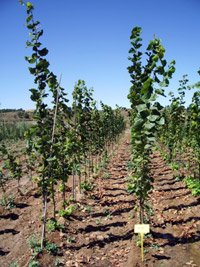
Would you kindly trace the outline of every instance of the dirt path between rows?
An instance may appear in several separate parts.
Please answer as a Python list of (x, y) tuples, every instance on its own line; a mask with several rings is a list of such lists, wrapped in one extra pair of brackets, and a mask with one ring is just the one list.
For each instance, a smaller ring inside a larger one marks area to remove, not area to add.
[[(161, 158), (158, 152), (154, 153), (151, 160), (151, 172), (155, 180), (154, 185), (150, 198), (152, 208), (150, 219), (151, 233), (145, 240), (145, 262), (141, 263), (140, 248), (136, 246), (137, 236), (133, 233), (134, 225), (137, 221), (136, 217), (134, 196), (127, 194), (127, 178), (128, 174), (127, 165), (130, 160), (130, 132), (127, 131), (116, 148), (105, 171), (92, 181), (95, 186), (93, 191), (79, 201), (77, 212), (68, 219), (64, 219), (65, 229), (62, 233), (58, 231), (48, 234), (49, 240), (57, 244), (61, 251), (56, 257), (46, 253), (37, 257), (41, 267), (61, 266), (76, 267), (137, 267), (141, 266), (158, 267), (182, 267), (187, 266), (200, 267), (200, 198), (193, 197), (185, 187), (184, 183), (175, 179), (172, 171)], [(27, 243), (32, 234), (40, 232), (41, 201), (37, 194), (37, 190), (32, 187), (27, 194), (16, 199), (17, 206), (13, 209), (6, 211), (0, 210), (0, 267), (9, 267), (12, 262), (17, 261), (20, 267), (27, 266), (32, 253)]]

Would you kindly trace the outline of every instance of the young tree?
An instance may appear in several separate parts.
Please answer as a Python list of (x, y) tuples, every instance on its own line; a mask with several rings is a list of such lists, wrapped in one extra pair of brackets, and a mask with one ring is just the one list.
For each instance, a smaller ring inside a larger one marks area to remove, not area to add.
[(151, 149), (156, 139), (157, 128), (165, 122), (161, 116), (161, 105), (156, 100), (157, 96), (164, 94), (163, 86), (167, 86), (171, 77), (175, 70), (174, 66), (175, 62), (173, 60), (167, 68), (167, 62), (164, 57), (165, 53), (165, 49), (161, 44), (160, 40), (156, 38), (150, 42), (145, 53), (147, 63), (143, 65), (143, 61), (142, 58), (143, 54), (140, 49), (142, 45), (141, 31), (141, 27), (135, 27), (132, 31), (130, 39), (132, 47), (129, 51), (131, 64), (128, 68), (131, 78), (132, 85), (128, 97), (131, 103), (132, 110), (131, 117), (131, 131), (132, 153), (132, 159), (134, 168), (132, 175), (131, 183), (129, 186), (129, 191), (136, 194), (139, 203), (140, 213), (140, 223), (144, 223), (144, 215), (145, 201), (148, 195), (149, 190), (152, 188), (152, 179), (149, 173), (149, 156), (151, 152)]

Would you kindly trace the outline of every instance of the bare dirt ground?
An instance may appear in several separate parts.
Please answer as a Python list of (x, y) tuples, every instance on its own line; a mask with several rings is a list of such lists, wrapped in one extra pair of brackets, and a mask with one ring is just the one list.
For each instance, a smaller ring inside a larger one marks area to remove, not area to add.
[[(165, 165), (158, 152), (152, 154), (151, 167), (151, 172), (155, 179), (154, 186), (150, 199), (152, 210), (150, 219), (151, 233), (145, 240), (145, 262), (141, 263), (140, 248), (136, 246), (137, 237), (133, 231), (137, 218), (134, 210), (135, 204), (134, 197), (128, 194), (126, 189), (128, 172), (127, 165), (130, 159), (130, 133), (127, 132), (121, 140), (104, 173), (93, 180), (95, 187), (92, 192), (82, 197), (78, 204), (78, 210), (68, 219), (62, 219), (66, 229), (48, 234), (49, 240), (57, 244), (60, 249), (59, 253), (55, 256), (46, 253), (38, 255), (37, 259), (42, 267), (60, 266), (77, 267), (93, 266), (98, 267), (130, 267), (139, 266), (162, 267), (178, 267), (187, 266), (200, 267), (200, 218), (199, 214), (200, 206), (200, 198), (193, 197), (182, 181), (177, 181), (173, 176), (172, 170)], [(0, 209), (0, 267), (9, 267), (15, 260), (20, 267), (27, 266), (31, 256), (31, 252), (28, 242), (33, 233), (40, 234), (41, 216), (41, 199), (37, 193), (37, 189), (24, 177), (22, 182), (24, 195), (15, 199), (16, 207), (10, 210)], [(8, 189), (10, 193), (16, 191), (13, 181)], [(58, 201), (61, 196), (57, 195)]]

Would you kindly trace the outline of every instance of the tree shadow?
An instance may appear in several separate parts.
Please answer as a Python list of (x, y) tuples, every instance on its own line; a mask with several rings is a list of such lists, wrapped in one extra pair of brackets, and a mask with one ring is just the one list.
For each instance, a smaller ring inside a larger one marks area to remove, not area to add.
[(126, 213), (134, 209), (132, 208), (134, 207), (125, 207), (127, 208), (119, 209), (118, 209), (112, 212), (110, 210), (110, 212), (108, 211), (100, 212), (92, 214), (91, 213), (91, 217), (95, 218), (100, 217), (106, 216), (109, 215), (115, 216), (120, 215), (123, 213)]
[(102, 203), (101, 202), (101, 206), (111, 206), (121, 204), (127, 204), (125, 203), (132, 205), (136, 204), (135, 203), (135, 201), (131, 200), (121, 200), (113, 202), (111, 202), (107, 200), (105, 201)]
[(170, 178), (163, 178), (165, 179), (161, 178), (162, 179), (157, 179), (157, 182), (160, 182), (158, 183), (163, 182), (174, 181), (174, 177)]
[(195, 217), (190, 217), (186, 219), (182, 219), (174, 221), (168, 220), (163, 223), (158, 224), (154, 224), (154, 227), (160, 227), (162, 228), (165, 224), (176, 225), (181, 224), (185, 224), (192, 221), (199, 221), (200, 219), (200, 217), (194, 216)]
[(161, 247), (170, 246), (174, 246), (179, 244), (183, 244), (194, 243), (200, 241), (200, 231), (196, 231), (198, 232), (192, 234), (188, 237), (176, 237), (174, 236), (170, 233), (161, 233), (153, 231), (151, 231), (153, 237), (156, 238), (167, 240), (167, 242), (161, 245)]
[(72, 245), (74, 246), (66, 246), (66, 249), (77, 250), (78, 250), (84, 247), (91, 248), (98, 246), (102, 248), (106, 246), (105, 245), (115, 242), (123, 241), (127, 240), (131, 240), (133, 236), (134, 232), (135, 231), (131, 230), (126, 233), (122, 235), (107, 234), (110, 235), (102, 240), (98, 240), (92, 241), (87, 244), (83, 244), (78, 246)]
[(123, 196), (127, 196), (127, 194), (123, 193), (119, 193), (115, 194), (103, 194), (102, 197), (114, 197)]
[(155, 258), (158, 260), (167, 260), (171, 259), (171, 257), (157, 254), (155, 254), (151, 256)]
[(13, 233), (11, 234), (13, 235), (15, 235), (21, 232), (19, 231), (17, 231), (13, 229), (6, 229), (4, 230), (0, 230), (0, 235), (7, 234)]
[(127, 178), (127, 176), (125, 175), (116, 176), (116, 174), (112, 174), (111, 172), (111, 177), (107, 178), (108, 180), (112, 180), (117, 181), (115, 180), (122, 179), (123, 180)]
[(127, 190), (122, 188), (114, 187), (110, 188), (106, 187), (103, 187), (104, 190), (114, 191), (118, 191), (127, 192)]
[(10, 253), (10, 251), (4, 251), (1, 247), (0, 250), (0, 256), (4, 256)]
[[(118, 182), (114, 182), (113, 185), (117, 185), (124, 184), (127, 182), (125, 181), (120, 181)], [(117, 179), (117, 178), (116, 177), (116, 179)]]
[(197, 200), (187, 204), (181, 204), (177, 206), (175, 205), (170, 206), (163, 209), (163, 211), (172, 210), (170, 209), (176, 210), (180, 210), (184, 208), (192, 207), (200, 205), (200, 198), (198, 199)]
[[(163, 170), (159, 171), (157, 175), (160, 176), (166, 175), (167, 174), (171, 174), (172, 172), (172, 170), (170, 169), (166, 170)], [(160, 165), (159, 168), (160, 170)]]
[(172, 185), (177, 183), (181, 181), (174, 180), (176, 181), (172, 181), (161, 183), (159, 183), (159, 186)]
[(186, 189), (186, 187), (182, 187), (184, 186), (180, 187), (172, 188), (161, 189), (157, 189), (154, 191), (163, 192), (176, 191)]
[(29, 205), (25, 203), (19, 203), (15, 204), (16, 207), (21, 209), (29, 207), (31, 205)]
[(84, 228), (79, 228), (78, 231), (82, 233), (83, 232), (88, 233), (98, 231), (106, 232), (107, 231), (111, 228), (109, 227), (121, 227), (126, 225), (128, 223), (126, 222), (113, 222), (115, 223), (111, 223), (104, 225), (97, 225), (99, 226), (88, 225)]
[(33, 194), (34, 199), (35, 198), (39, 198), (42, 197), (42, 193), (41, 192), (37, 192)]
[(170, 200), (174, 199), (178, 197), (181, 197), (186, 196), (191, 194), (191, 193), (188, 189), (188, 191), (179, 195), (175, 195), (171, 197), (165, 198), (165, 200)]
[(10, 213), (5, 215), (0, 215), (0, 218), (3, 219), (17, 220), (19, 217), (20, 216), (14, 213)]
[(111, 171), (118, 171), (116, 172), (123, 171), (127, 171), (127, 167), (126, 166), (120, 167), (122, 166), (116, 166), (114, 167), (113, 167)]

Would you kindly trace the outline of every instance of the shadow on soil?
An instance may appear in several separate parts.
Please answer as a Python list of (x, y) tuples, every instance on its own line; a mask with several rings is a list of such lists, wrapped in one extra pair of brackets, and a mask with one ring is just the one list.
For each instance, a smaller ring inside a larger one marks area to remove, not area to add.
[(110, 197), (114, 198), (112, 197), (123, 196), (127, 196), (127, 194), (125, 193), (120, 193), (116, 194), (112, 195), (114, 194), (103, 194), (102, 198), (103, 197)]
[(0, 230), (0, 235), (6, 234), (10, 234), (11, 233), (13, 235), (15, 235), (21, 232), (19, 231), (17, 231), (13, 229), (6, 229), (4, 230)]
[(191, 195), (191, 192), (189, 191), (186, 192), (178, 195), (175, 195), (171, 197), (165, 198), (165, 200), (169, 200), (174, 199), (178, 197), (183, 197), (184, 196)]
[(97, 240), (90, 242), (87, 244), (83, 244), (79, 246), (69, 246), (66, 248), (73, 250), (78, 250), (84, 247), (91, 248), (92, 248), (96, 246), (102, 247), (101, 248), (110, 243), (117, 242), (124, 240), (131, 240), (133, 236), (134, 232), (135, 231), (131, 230), (126, 233), (122, 235), (119, 235), (109, 234), (109, 237), (107, 237), (102, 240)]
[(125, 182), (127, 181), (122, 181), (120, 182), (113, 182), (113, 185), (118, 185), (127, 183)]
[(121, 204), (127, 204), (125, 203), (132, 205), (134, 205), (136, 203), (132, 200), (121, 200), (117, 201), (114, 202), (106, 201), (101, 204), (101, 206), (111, 206)]
[(29, 207), (31, 205), (29, 205), (25, 203), (17, 203), (16, 205), (15, 203), (16, 208), (20, 208), (21, 209)]
[(197, 200), (187, 204), (181, 204), (177, 206), (175, 205), (170, 206), (163, 209), (163, 211), (172, 210), (170, 209), (176, 210), (180, 210), (184, 208), (192, 207), (200, 205), (200, 199), (197, 199)]
[(173, 185), (179, 182), (180, 181), (171, 181), (162, 183), (160, 181), (159, 186), (172, 185)]
[(14, 213), (10, 213), (5, 215), (0, 215), (0, 219), (4, 219), (17, 220), (19, 217), (20, 216)]
[(163, 192), (176, 191), (186, 189), (186, 187), (177, 187), (175, 188), (171, 188), (161, 189), (157, 189), (155, 190), (159, 192)]
[(105, 187), (102, 189), (112, 191), (118, 191), (127, 192), (127, 190), (125, 189), (120, 188), (116, 187), (109, 188)]
[(175, 221), (169, 220), (165, 220), (165, 222), (163, 223), (157, 224), (153, 226), (157, 227), (161, 227), (162, 228), (165, 224), (169, 224), (168, 223), (172, 225), (185, 224), (192, 221), (192, 222), (196, 221), (200, 221), (200, 217), (190, 217), (186, 219), (177, 220)]
[(84, 228), (79, 228), (78, 231), (79, 232), (83, 233), (82, 232), (88, 233), (97, 231), (101, 231), (104, 232), (109, 230), (111, 226), (112, 227), (121, 227), (126, 225), (128, 223), (126, 222), (116, 222), (108, 224), (105, 225), (101, 225), (97, 226), (89, 225)]
[(165, 182), (174, 181), (174, 177), (170, 178), (165, 178), (157, 179), (157, 181), (158, 183), (163, 182)]
[(155, 258), (158, 260), (167, 260), (171, 259), (171, 257), (157, 254), (155, 254), (151, 256)]
[(10, 253), (10, 251), (4, 251), (1, 247), (0, 250), (0, 256), (4, 256)]
[(106, 212), (101, 212), (92, 214), (91, 217), (96, 218), (96, 217), (107, 216), (108, 214), (113, 216), (120, 215), (123, 213), (126, 213), (132, 210), (134, 208), (132, 207), (127, 207), (125, 208), (116, 210), (110, 213)]
[(167, 240), (167, 242), (162, 245), (161, 246), (161, 247), (170, 246), (174, 246), (178, 244), (185, 244), (194, 243), (200, 241), (200, 231), (197, 231), (196, 234), (193, 234), (189, 237), (184, 237), (180, 238), (178, 237), (174, 237), (172, 234), (168, 233), (161, 233), (153, 231), (151, 231), (152, 234), (154, 238), (157, 238)]

